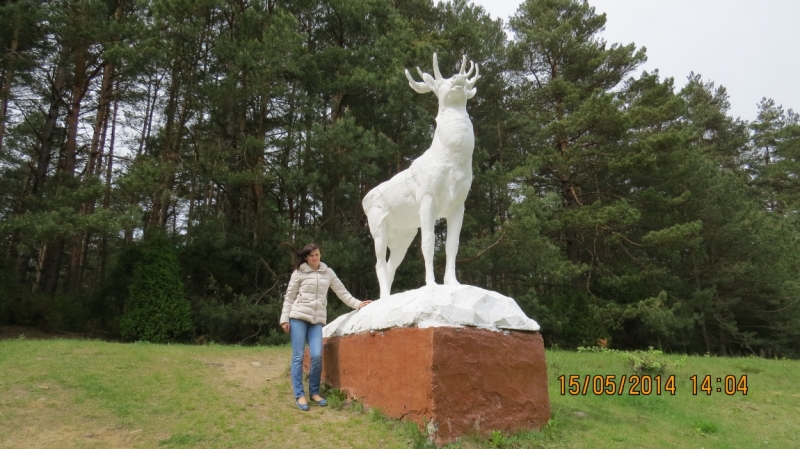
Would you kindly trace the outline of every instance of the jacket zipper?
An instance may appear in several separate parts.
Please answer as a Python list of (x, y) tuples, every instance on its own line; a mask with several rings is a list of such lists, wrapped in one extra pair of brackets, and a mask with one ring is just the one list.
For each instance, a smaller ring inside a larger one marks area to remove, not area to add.
[(316, 278), (316, 290), (315, 294), (314, 313), (314, 317), (312, 323), (312, 324), (316, 324), (317, 309), (319, 301), (318, 292), (319, 288), (319, 272), (315, 270)]

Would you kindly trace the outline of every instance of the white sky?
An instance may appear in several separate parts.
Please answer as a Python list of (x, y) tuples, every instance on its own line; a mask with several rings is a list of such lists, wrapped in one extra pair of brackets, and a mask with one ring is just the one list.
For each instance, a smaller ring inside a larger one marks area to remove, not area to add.
[[(800, 0), (588, 0), (598, 14), (605, 12), (607, 16), (606, 30), (601, 35), (609, 43), (635, 43), (637, 47), (647, 47), (648, 62), (642, 68), (649, 71), (658, 70), (662, 77), (674, 77), (677, 90), (685, 85), (686, 78), (691, 71), (702, 74), (704, 80), (709, 80), (726, 87), (731, 105), (730, 115), (747, 120), (755, 120), (758, 102), (764, 97), (772, 98), (786, 109), (800, 110)], [(509, 16), (514, 14), (522, 0), (472, 0), (483, 7), (494, 18), (502, 18), (507, 25)]]

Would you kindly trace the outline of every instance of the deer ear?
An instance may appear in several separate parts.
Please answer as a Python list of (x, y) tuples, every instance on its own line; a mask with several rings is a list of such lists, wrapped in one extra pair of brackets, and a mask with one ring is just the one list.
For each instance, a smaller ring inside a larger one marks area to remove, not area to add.
[(430, 74), (424, 73), (423, 76), (423, 80), (425, 83), (438, 98), (439, 93), (438, 92), (438, 84), (435, 80)]
[(474, 87), (473, 89), (469, 89), (465, 91), (468, 100), (474, 97), (476, 93), (476, 89)]

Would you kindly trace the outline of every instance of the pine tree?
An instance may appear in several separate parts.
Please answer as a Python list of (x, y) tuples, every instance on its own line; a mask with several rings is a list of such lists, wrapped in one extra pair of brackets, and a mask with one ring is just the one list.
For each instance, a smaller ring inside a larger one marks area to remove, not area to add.
[(746, 161), (751, 169), (754, 185), (764, 192), (767, 209), (791, 218), (795, 223), (799, 223), (796, 215), (800, 190), (796, 177), (798, 173), (798, 150), (800, 150), (800, 116), (791, 110), (786, 111), (773, 100), (764, 98), (760, 103), (757, 119), (750, 125), (752, 132), (752, 149)]
[[(632, 45), (607, 45), (598, 35), (605, 23), (605, 16), (596, 14), (586, 1), (566, 0), (529, 0), (522, 4), (510, 24), (517, 37), (511, 48), (511, 60), (516, 73), (513, 82), (516, 89), (513, 107), (517, 114), (518, 132), (514, 143), (517, 151), (525, 155), (525, 162), (514, 171), (525, 202), (545, 202), (541, 207), (552, 207), (554, 198), (558, 198), (559, 206), (542, 225), (542, 230), (562, 249), (564, 256), (572, 265), (571, 273), (562, 271), (544, 283), (550, 284), (566, 275), (570, 278), (569, 286), (558, 287), (548, 292), (551, 307), (574, 309), (574, 319), (584, 320), (585, 337), (591, 340), (609, 331), (598, 316), (593, 324), (586, 320), (595, 297), (592, 289), (593, 277), (603, 273), (605, 260), (598, 251), (610, 245), (622, 244), (641, 214), (619, 192), (621, 179), (611, 179), (615, 167), (628, 164), (626, 151), (620, 144), (627, 132), (628, 122), (621, 99), (614, 90), (645, 58), (644, 50)], [(597, 307), (607, 307), (601, 302)]]
[(130, 286), (130, 293), (120, 323), (121, 334), (126, 340), (159, 343), (184, 340), (190, 336), (193, 328), (190, 303), (185, 299), (183, 292), (183, 283), (180, 277), (177, 256), (165, 237), (156, 236), (144, 243), (139, 261), (135, 268)]

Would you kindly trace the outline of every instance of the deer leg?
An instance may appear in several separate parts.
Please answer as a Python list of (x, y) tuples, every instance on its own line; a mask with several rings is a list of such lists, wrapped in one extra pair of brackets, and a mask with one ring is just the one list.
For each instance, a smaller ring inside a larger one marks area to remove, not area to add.
[(421, 202), (419, 211), (420, 217), (421, 243), (426, 272), (426, 285), (435, 285), (435, 281), (433, 265), (435, 238), (434, 240), (434, 232), (435, 220), (433, 210), (433, 199), (429, 196), (425, 196)]
[(395, 235), (392, 244), (396, 246), (389, 247), (390, 253), (387, 265), (389, 287), (391, 288), (397, 268), (403, 260), (408, 248), (416, 235), (417, 231), (416, 228), (409, 231)]
[(444, 278), (444, 284), (459, 285), (456, 278), (455, 265), (456, 258), (458, 251), (460, 231), (463, 223), (464, 208), (463, 204), (459, 207), (447, 217), (446, 257), (446, 266)]
[(378, 279), (380, 290), (380, 298), (388, 298), (390, 294), (390, 289), (391, 285), (388, 278), (387, 269), (387, 262), (386, 258), (387, 250), (387, 242), (388, 238), (387, 233), (387, 227), (384, 221), (384, 223), (378, 227), (373, 235), (377, 262), (376, 263), (376, 272)]

